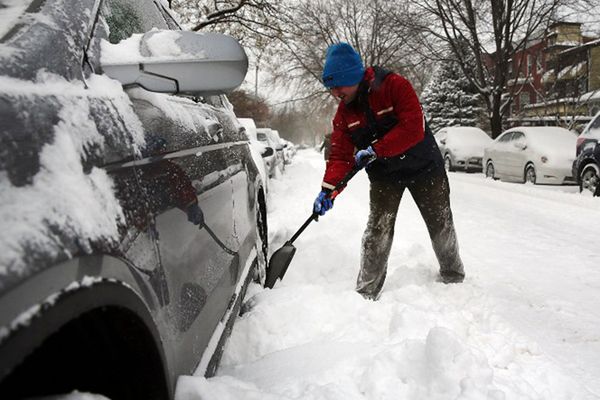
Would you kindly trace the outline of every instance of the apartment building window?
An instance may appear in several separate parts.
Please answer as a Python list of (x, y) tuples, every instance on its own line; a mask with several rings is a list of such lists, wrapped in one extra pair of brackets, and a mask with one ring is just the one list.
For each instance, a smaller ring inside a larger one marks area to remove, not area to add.
[(528, 92), (524, 92), (519, 95), (519, 105), (521, 109), (524, 109), (525, 106), (529, 104), (530, 104), (530, 96)]
[(534, 71), (534, 66), (533, 68), (534, 62), (534, 55), (531, 55), (531, 54), (527, 56), (527, 73), (528, 75), (532, 75)]
[(584, 77), (578, 79), (578, 93), (579, 95), (583, 94), (587, 92), (587, 79)]

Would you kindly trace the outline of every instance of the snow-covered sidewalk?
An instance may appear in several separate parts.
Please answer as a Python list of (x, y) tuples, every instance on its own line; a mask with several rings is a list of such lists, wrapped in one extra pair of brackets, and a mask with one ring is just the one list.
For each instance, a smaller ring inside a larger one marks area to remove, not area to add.
[[(487, 181), (481, 175), (451, 174), (452, 203), (467, 279), (462, 285), (444, 285), (435, 281), (438, 267), (423, 223), (407, 191), (402, 202), (384, 290), (378, 303), (365, 300), (353, 291), (359, 264), (360, 242), (368, 214), (368, 180), (363, 172), (351, 181), (348, 188), (337, 200), (333, 209), (304, 232), (295, 243), (298, 250), (284, 280), (271, 290), (252, 285), (246, 299), (246, 313), (238, 318), (228, 343), (216, 377), (180, 377), (176, 400), (279, 399), (495, 399), (600, 399), (600, 302), (597, 295), (600, 284), (600, 248), (597, 244), (600, 204), (598, 199), (584, 198), (571, 188), (544, 188)], [(271, 253), (281, 246), (310, 215), (312, 202), (319, 190), (324, 166), (322, 155), (310, 150), (301, 151), (282, 177), (271, 182), (269, 221)]]

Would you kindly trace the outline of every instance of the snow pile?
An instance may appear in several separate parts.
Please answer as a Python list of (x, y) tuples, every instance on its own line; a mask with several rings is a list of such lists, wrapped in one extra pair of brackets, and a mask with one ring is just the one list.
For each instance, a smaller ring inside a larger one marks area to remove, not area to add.
[[(595, 398), (534, 341), (512, 325), (511, 317), (526, 318), (533, 312), (521, 297), (504, 309), (507, 298), (496, 299), (495, 294), (505, 295), (501, 289), (492, 290), (499, 282), (509, 287), (517, 275), (511, 268), (502, 273), (501, 264), (519, 270), (525, 265), (537, 265), (520, 248), (526, 264), (504, 256), (506, 248), (494, 253), (481, 229), (481, 222), (460, 214), (463, 207), (473, 213), (472, 193), (454, 209), (458, 221), (462, 220), (464, 229), (459, 229), (459, 241), (466, 240), (471, 245), (462, 247), (468, 280), (462, 285), (446, 285), (436, 282), (437, 265), (422, 222), (409, 194), (405, 194), (398, 220), (403, 229), (397, 229), (383, 293), (378, 302), (367, 301), (353, 291), (359, 263), (359, 246), (368, 211), (368, 183), (364, 174), (359, 174), (337, 200), (333, 210), (307, 229), (295, 244), (298, 250), (284, 280), (269, 291), (253, 285), (247, 296), (243, 314), (236, 322), (216, 376), (212, 378), (183, 376), (179, 379), (176, 400), (269, 399), (570, 399)], [(323, 170), (322, 155), (309, 150), (300, 153), (281, 180), (272, 181), (269, 222), (271, 253), (283, 244), (309, 215), (312, 202), (318, 192)], [(541, 201), (540, 214), (553, 207), (552, 195), (547, 202)], [(554, 336), (541, 329), (543, 322), (533, 332), (545, 337)], [(503, 197), (493, 190), (485, 196), (498, 199)], [(537, 269), (524, 276), (532, 283)], [(485, 276), (486, 267), (501, 278)], [(490, 188), (505, 188), (497, 182), (490, 182)], [(576, 202), (587, 207), (587, 200), (578, 197)], [(582, 330), (594, 336), (591, 325)], [(555, 290), (545, 279), (543, 287)], [(462, 191), (470, 182), (457, 184)], [(525, 297), (534, 290), (526, 289), (521, 294)], [(554, 196), (563, 200), (568, 194), (558, 194)], [(517, 223), (525, 228), (520, 214)], [(546, 246), (539, 250), (551, 255)], [(553, 316), (544, 314), (546, 323)], [(556, 263), (565, 265), (557, 256)]]
[(187, 60), (195, 60), (207, 58), (205, 52), (201, 50), (190, 53), (184, 51), (181, 47), (179, 43), (185, 33), (183, 31), (163, 30), (155, 29), (143, 34), (134, 34), (130, 37), (116, 44), (112, 44), (106, 40), (102, 40), (101, 45), (101, 61), (103, 65), (124, 64), (134, 64), (142, 62), (154, 62), (165, 61), (176, 59), (180, 61)]
[(177, 40), (181, 37), (181, 33), (176, 31), (165, 31), (161, 32), (157, 32), (150, 35), (145, 42), (151, 57), (165, 57), (167, 58), (181, 56), (191, 56), (191, 55), (184, 53), (177, 43)]

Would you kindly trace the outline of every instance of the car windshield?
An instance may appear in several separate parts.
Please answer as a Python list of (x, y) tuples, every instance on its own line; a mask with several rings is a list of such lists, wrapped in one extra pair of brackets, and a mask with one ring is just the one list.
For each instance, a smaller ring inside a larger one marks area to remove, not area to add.
[(588, 126), (583, 134), (587, 137), (590, 137), (600, 139), (600, 113), (595, 116), (595, 117)]
[(0, 38), (3, 39), (6, 34), (17, 24), (20, 18), (25, 12), (34, 0), (2, 0), (0, 3)]
[(264, 133), (259, 133), (261, 132), (257, 133), (257, 136), (258, 140), (263, 141), (267, 141), (268, 139), (266, 134)]

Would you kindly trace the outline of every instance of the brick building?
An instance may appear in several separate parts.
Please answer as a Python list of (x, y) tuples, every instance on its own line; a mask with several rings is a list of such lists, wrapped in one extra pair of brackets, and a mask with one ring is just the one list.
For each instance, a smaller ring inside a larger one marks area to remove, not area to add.
[(529, 42), (526, 48), (516, 54), (511, 61), (510, 76), (505, 92), (512, 93), (513, 97), (509, 117), (507, 121), (510, 126), (523, 125), (561, 125), (571, 127), (581, 126), (590, 120), (593, 115), (600, 110), (600, 39), (582, 35), (580, 23), (558, 22), (549, 26), (545, 33), (538, 38)]

